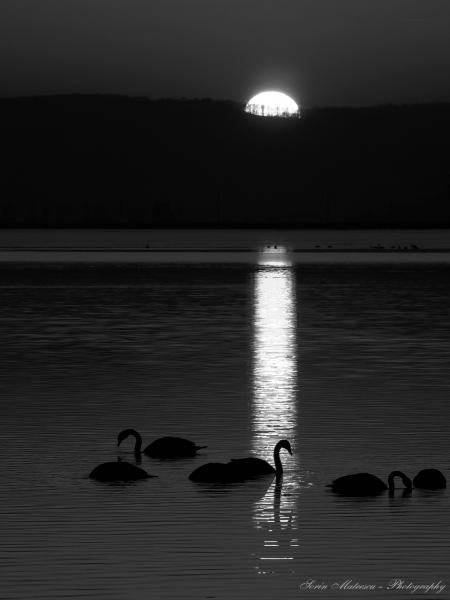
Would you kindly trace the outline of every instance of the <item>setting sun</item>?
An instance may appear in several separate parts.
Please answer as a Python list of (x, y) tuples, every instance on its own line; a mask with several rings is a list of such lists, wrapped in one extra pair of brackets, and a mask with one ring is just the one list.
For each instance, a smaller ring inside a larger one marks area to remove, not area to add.
[(290, 97), (282, 92), (274, 91), (265, 91), (256, 95), (249, 100), (246, 106), (245, 111), (251, 114), (260, 116), (281, 117), (300, 117), (300, 112), (298, 104)]

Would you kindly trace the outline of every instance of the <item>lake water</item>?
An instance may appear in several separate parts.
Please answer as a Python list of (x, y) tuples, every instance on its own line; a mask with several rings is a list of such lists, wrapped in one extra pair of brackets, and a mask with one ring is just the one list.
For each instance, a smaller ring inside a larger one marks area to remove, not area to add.
[[(313, 265), (280, 259), (240, 263), (228, 261), (211, 264), (206, 253), (202, 261), (180, 264), (118, 262), (111, 255), (107, 263), (0, 263), (0, 420), (2, 427), (0, 506), (0, 598), (198, 599), (301, 598), (450, 597), (448, 572), (450, 509), (450, 491), (415, 491), (407, 498), (399, 488), (392, 497), (347, 498), (334, 495), (324, 486), (339, 475), (366, 470), (386, 480), (390, 471), (400, 469), (412, 478), (421, 468), (435, 467), (450, 475), (450, 438), (448, 431), (450, 384), (450, 264), (430, 260), (363, 264), (349, 260), (331, 265), (324, 256)], [(98, 483), (86, 477), (95, 465), (119, 457), (134, 462), (130, 439), (117, 448), (117, 432), (129, 426), (141, 432), (145, 444), (162, 435), (181, 435), (207, 447), (195, 458), (165, 461), (143, 457), (141, 466), (159, 478), (123, 485)], [(281, 486), (270, 480), (225, 486), (198, 485), (188, 480), (189, 473), (202, 463), (255, 454), (272, 462), (273, 445), (281, 438), (289, 438), (295, 454), (281, 453), (286, 472)], [(387, 589), (394, 578), (412, 585), (445, 585), (444, 591)], [(347, 580), (376, 590), (348, 589)]]

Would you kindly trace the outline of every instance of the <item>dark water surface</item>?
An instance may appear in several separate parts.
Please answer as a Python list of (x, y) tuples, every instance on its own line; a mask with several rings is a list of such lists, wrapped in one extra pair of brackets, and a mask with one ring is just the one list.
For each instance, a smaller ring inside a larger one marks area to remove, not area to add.
[[(0, 420), (2, 432), (0, 459), (0, 563), (1, 598), (72, 598), (133, 599), (405, 597), (412, 593), (385, 589), (394, 577), (415, 585), (448, 581), (450, 492), (415, 491), (407, 498), (399, 488), (394, 495), (359, 499), (333, 496), (324, 486), (337, 475), (366, 470), (385, 479), (396, 468), (412, 477), (419, 469), (433, 466), (450, 475), (450, 438), (448, 428), (450, 384), (450, 265), (426, 264), (261, 266), (243, 265), (2, 265), (0, 269)], [(120, 456), (134, 462), (130, 439), (117, 450), (116, 434), (126, 426), (138, 429), (147, 443), (163, 435), (180, 435), (209, 446), (196, 458), (167, 462), (143, 457), (142, 467), (159, 478), (127, 485), (101, 484), (86, 478), (93, 466)], [(272, 462), (272, 448), (279, 438), (290, 439), (295, 456), (282, 455), (286, 473), (281, 488), (269, 480), (225, 487), (201, 486), (188, 480), (188, 474), (200, 463), (256, 454)], [(332, 590), (331, 585), (349, 580), (378, 587), (375, 591)], [(330, 587), (319, 591), (301, 589), (308, 579)], [(418, 591), (415, 598), (437, 595)], [(449, 587), (439, 597), (449, 597)]]

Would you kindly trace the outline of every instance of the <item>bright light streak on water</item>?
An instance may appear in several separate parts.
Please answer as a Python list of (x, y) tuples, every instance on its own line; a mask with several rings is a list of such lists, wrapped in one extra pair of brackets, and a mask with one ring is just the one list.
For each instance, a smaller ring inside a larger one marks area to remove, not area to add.
[(295, 273), (290, 267), (260, 267), (255, 276), (254, 335), (253, 366), (254, 370), (253, 407), (253, 449), (256, 455), (272, 462), (273, 447), (279, 439), (289, 439), (294, 451), (294, 460), (283, 451), (281, 457), (287, 468), (295, 464), (296, 428), (297, 417), (296, 396), (297, 382)]

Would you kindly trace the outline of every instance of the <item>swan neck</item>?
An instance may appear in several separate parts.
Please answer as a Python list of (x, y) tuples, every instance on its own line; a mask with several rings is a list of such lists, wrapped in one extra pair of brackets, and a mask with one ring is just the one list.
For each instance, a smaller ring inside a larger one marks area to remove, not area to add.
[(404, 486), (407, 490), (411, 490), (412, 488), (412, 482), (410, 478), (406, 476), (403, 472), (399, 471), (394, 471), (389, 474), (388, 479), (388, 487), (391, 492), (395, 489), (395, 477), (399, 477), (401, 479)]
[(140, 434), (136, 431), (134, 430), (130, 430), (128, 435), (131, 435), (135, 437), (135, 445), (134, 452), (136, 455), (140, 455), (141, 453), (142, 442), (142, 438)]
[(136, 440), (134, 452), (136, 453), (134, 454), (140, 454), (141, 452), (142, 442), (142, 438), (139, 433), (136, 432), (135, 436)]
[(282, 477), (283, 473), (283, 469), (280, 457), (280, 452), (281, 448), (279, 444), (278, 443), (275, 447), (274, 452), (274, 461), (277, 479), (283, 478)]

